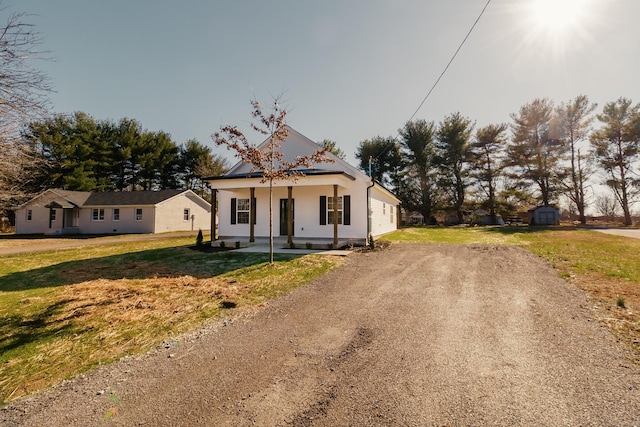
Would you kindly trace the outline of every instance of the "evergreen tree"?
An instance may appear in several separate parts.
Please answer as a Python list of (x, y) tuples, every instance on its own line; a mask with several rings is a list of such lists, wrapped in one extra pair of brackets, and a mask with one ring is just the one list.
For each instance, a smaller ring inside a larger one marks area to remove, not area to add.
[(393, 138), (378, 136), (368, 140), (361, 141), (357, 148), (355, 156), (360, 161), (359, 168), (382, 184), (392, 184), (392, 175), (402, 164), (399, 146)]
[(561, 142), (558, 135), (551, 136), (551, 124), (553, 116), (553, 103), (547, 99), (537, 99), (521, 108), (518, 114), (512, 114), (513, 123), (511, 127), (513, 135), (506, 154), (506, 163), (513, 171), (512, 178), (528, 183), (533, 183), (538, 187), (540, 199), (543, 205), (548, 206), (558, 193), (562, 171), (561, 162), (566, 151)]
[(624, 225), (632, 225), (631, 207), (640, 194), (640, 180), (634, 168), (635, 163), (640, 159), (640, 104), (632, 105), (632, 100), (625, 98), (621, 98), (616, 101), (605, 104), (602, 113), (596, 116), (604, 126), (591, 134), (591, 143), (594, 149), (594, 154), (599, 165), (605, 174), (606, 178), (605, 183), (612, 191), (624, 213)]
[(105, 152), (100, 127), (93, 118), (82, 112), (77, 112), (72, 115), (57, 115), (39, 122), (34, 122), (28, 125), (24, 136), (36, 149), (39, 154), (46, 159), (49, 166), (39, 180), (44, 188), (51, 188), (56, 187), (70, 190), (91, 191), (96, 189), (100, 186), (107, 186), (106, 180), (98, 180), (104, 165), (112, 163)]
[(219, 176), (228, 171), (228, 162), (223, 158), (218, 155), (213, 154), (211, 148), (200, 143), (194, 139), (189, 140), (179, 148), (180, 168), (180, 176), (181, 184), (184, 188), (193, 190), (194, 192), (207, 200), (211, 198), (205, 183), (201, 178)]
[(323, 147), (328, 149), (328, 151), (334, 155), (342, 160), (346, 160), (346, 155), (343, 150), (338, 147), (336, 142), (328, 139), (323, 140), (319, 143)]
[(498, 125), (489, 125), (477, 130), (475, 138), (470, 147), (471, 175), (487, 198), (486, 206), (488, 207), (492, 225), (498, 224), (496, 212), (497, 198), (497, 190), (498, 178), (500, 177), (503, 163), (502, 155), (506, 147), (506, 138), (505, 133), (507, 129), (507, 124), (500, 124)]
[(437, 162), (441, 172), (441, 188), (447, 192), (452, 206), (455, 210), (459, 224), (464, 222), (464, 215), (463, 208), (466, 190), (469, 184), (469, 167), (471, 140), (471, 135), (473, 127), (471, 120), (464, 118), (458, 112), (446, 117), (439, 125), (436, 135)]
[(432, 213), (437, 200), (436, 196), (437, 172), (435, 164), (435, 130), (434, 123), (423, 120), (409, 121), (399, 132), (401, 139), (402, 152), (405, 158), (406, 167), (403, 173), (404, 178), (400, 187), (401, 200), (405, 203), (408, 209), (416, 209), (423, 215), (425, 223), (430, 224), (432, 220)]

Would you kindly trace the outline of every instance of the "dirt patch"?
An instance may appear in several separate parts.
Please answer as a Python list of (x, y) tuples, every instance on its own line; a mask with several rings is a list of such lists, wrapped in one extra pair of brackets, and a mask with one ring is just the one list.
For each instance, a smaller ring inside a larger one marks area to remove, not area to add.
[(640, 364), (640, 324), (637, 311), (633, 308), (640, 307), (640, 287), (631, 285), (626, 281), (609, 278), (605, 279), (588, 275), (582, 275), (578, 277), (570, 277), (569, 281), (588, 293), (590, 297), (590, 307), (594, 312), (597, 319), (607, 325), (612, 332), (623, 342), (632, 348), (635, 362)]

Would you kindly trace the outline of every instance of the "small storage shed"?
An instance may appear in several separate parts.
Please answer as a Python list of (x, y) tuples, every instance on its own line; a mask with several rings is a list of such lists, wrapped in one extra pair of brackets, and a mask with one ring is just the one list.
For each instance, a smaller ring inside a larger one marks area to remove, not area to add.
[(560, 216), (559, 209), (552, 206), (541, 206), (530, 209), (528, 212), (528, 225), (560, 225)]

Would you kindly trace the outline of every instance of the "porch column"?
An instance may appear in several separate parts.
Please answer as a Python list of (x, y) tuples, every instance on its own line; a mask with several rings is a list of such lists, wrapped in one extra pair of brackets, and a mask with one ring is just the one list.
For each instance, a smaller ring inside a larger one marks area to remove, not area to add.
[(256, 209), (255, 192), (255, 188), (251, 186), (250, 191), (250, 221), (249, 219), (250, 227), (250, 231), (249, 242), (255, 242), (254, 231), (254, 227), (256, 220)]
[(292, 190), (293, 186), (288, 186), (288, 193), (287, 216), (287, 243), (292, 245), (293, 241), (293, 213)]
[(217, 190), (213, 188), (211, 190), (211, 221), (210, 219), (211, 225), (211, 242), (212, 242), (218, 239), (217, 226)]
[(333, 188), (333, 235), (334, 233), (333, 240), (333, 244), (336, 248), (338, 244), (338, 185), (334, 183)]

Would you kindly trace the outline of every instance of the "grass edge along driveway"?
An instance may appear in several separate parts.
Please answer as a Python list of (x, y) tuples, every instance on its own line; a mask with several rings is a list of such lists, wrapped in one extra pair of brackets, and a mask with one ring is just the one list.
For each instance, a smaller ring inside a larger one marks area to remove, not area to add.
[[(202, 253), (188, 249), (194, 238), (170, 238), (134, 243), (106, 245), (3, 257), (0, 263), (0, 401), (8, 401), (123, 356), (141, 353), (178, 334), (200, 328), (207, 320), (260, 304), (340, 265), (344, 260), (333, 257), (306, 256), (302, 257), (279, 256), (274, 266), (268, 266), (265, 254)], [(424, 228), (403, 229), (386, 236), (384, 240), (395, 242), (519, 245), (546, 259), (558, 272), (560, 276), (584, 290), (590, 295), (596, 317), (610, 328), (620, 340), (632, 346), (636, 362), (640, 361), (640, 318), (634, 312), (639, 307), (640, 241), (571, 228), (500, 227), (496, 228)]]
[(342, 257), (277, 255), (274, 265), (268, 265), (268, 254), (244, 254), (232, 252), (205, 253), (189, 249), (194, 238), (163, 238), (138, 242), (116, 243), (0, 257), (0, 404), (56, 383), (64, 379), (125, 356), (142, 353), (177, 335), (197, 329), (209, 320), (257, 305), (286, 292), (343, 263)]
[[(406, 228), (387, 235), (384, 239), (395, 242), (431, 243), (486, 244), (501, 244), (518, 245), (545, 259), (558, 273), (562, 278), (586, 292), (592, 304), (590, 308), (597, 319), (608, 327), (618, 339), (628, 345), (631, 350), (633, 361), (640, 364), (640, 240), (600, 233), (596, 231), (569, 226), (551, 227), (538, 227), (516, 226), (514, 227), (470, 227), (466, 228), (452, 227), (447, 228), (431, 227)], [(508, 260), (498, 260), (495, 262), (508, 262)]]

